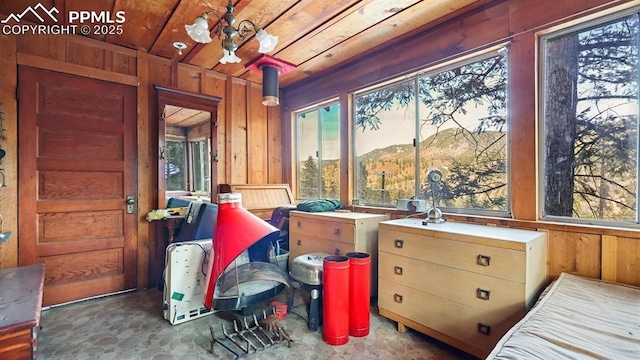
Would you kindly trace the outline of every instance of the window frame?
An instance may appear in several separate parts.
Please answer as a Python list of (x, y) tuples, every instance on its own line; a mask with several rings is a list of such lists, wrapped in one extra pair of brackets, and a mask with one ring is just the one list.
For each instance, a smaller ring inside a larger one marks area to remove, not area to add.
[(538, 46), (536, 50), (538, 63), (536, 67), (538, 71), (536, 91), (537, 101), (536, 107), (538, 114), (536, 118), (537, 134), (536, 144), (538, 149), (537, 154), (537, 182), (538, 220), (547, 222), (613, 227), (640, 228), (640, 222), (640, 43), (638, 47), (638, 62), (636, 66), (638, 87), (637, 96), (638, 104), (637, 135), (639, 140), (636, 144), (636, 209), (635, 222), (618, 220), (596, 219), (571, 217), (545, 214), (545, 157), (546, 153), (544, 115), (546, 110), (545, 103), (546, 96), (545, 91), (545, 77), (547, 69), (545, 46), (548, 40), (564, 36), (568, 34), (578, 34), (586, 29), (605, 24), (634, 14), (640, 19), (640, 5), (635, 7), (596, 18), (590, 18), (578, 23), (574, 22), (540, 32), (536, 34)]
[[(341, 105), (339, 98), (333, 98), (294, 110), (290, 113), (293, 124), (292, 128), (293, 132), (292, 161), (293, 184), (295, 184), (293, 192), (296, 199), (301, 200), (307, 200), (300, 197), (300, 189), (301, 169), (299, 165), (302, 161), (299, 157), (298, 145), (301, 140), (299, 134), (298, 115), (302, 113), (308, 113), (315, 110), (318, 114), (317, 121), (317, 140), (318, 178), (318, 182), (319, 198), (323, 198), (322, 165), (323, 160), (322, 155), (322, 124), (320, 112), (323, 108), (330, 107), (336, 105), (338, 106), (338, 124), (342, 122), (340, 109)], [(338, 162), (346, 161), (339, 156)], [(338, 140), (339, 147), (344, 146)], [(342, 131), (339, 125), (339, 131)]]
[[(350, 111), (351, 149), (353, 176), (352, 190), (355, 197), (358, 192), (357, 149), (356, 135), (357, 131), (355, 122), (356, 114), (356, 97), (372, 93), (411, 80), (415, 90), (419, 89), (419, 82), (422, 77), (429, 76), (461, 67), (499, 55), (503, 55), (506, 61), (506, 105), (505, 112), (506, 124), (505, 165), (506, 195), (507, 199), (504, 210), (468, 208), (455, 208), (437, 205), (443, 213), (509, 218), (513, 216), (511, 173), (511, 135), (509, 131), (511, 127), (511, 113), (509, 109), (510, 87), (509, 76), (510, 72), (509, 42), (503, 42), (478, 51), (454, 58), (444, 62), (428, 66), (420, 70), (407, 74), (398, 76), (388, 80), (353, 91), (350, 95), (350, 101), (352, 105)], [(419, 95), (416, 91), (415, 109), (416, 115), (413, 138), (415, 154), (414, 160), (416, 171), (414, 195), (417, 199), (421, 187), (422, 180), (427, 169), (420, 169), (419, 145), (420, 139), (419, 129), (420, 125), (418, 106), (420, 106)], [(395, 208), (395, 205), (381, 204), (361, 204), (358, 198), (353, 205), (376, 207)]]

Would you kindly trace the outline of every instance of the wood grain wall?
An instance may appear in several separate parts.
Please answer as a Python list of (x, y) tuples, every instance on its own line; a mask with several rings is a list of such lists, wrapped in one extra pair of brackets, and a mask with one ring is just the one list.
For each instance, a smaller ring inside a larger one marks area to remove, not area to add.
[(279, 107), (267, 108), (261, 104), (261, 85), (202, 68), (150, 55), (144, 51), (138, 51), (77, 36), (51, 35), (0, 35), (0, 100), (4, 114), (3, 126), (6, 130), (0, 144), (7, 153), (1, 164), (8, 186), (0, 189), (0, 213), (4, 218), (4, 231), (11, 231), (14, 235), (6, 242), (0, 245), (0, 268), (18, 267), (17, 210), (18, 205), (17, 192), (19, 180), (17, 176), (17, 65), (24, 65), (92, 78), (125, 84), (137, 87), (138, 133), (138, 259), (138, 283), (141, 288), (147, 285), (148, 248), (155, 235), (155, 229), (145, 219), (146, 214), (157, 206), (157, 177), (158, 109), (154, 84), (176, 87), (188, 91), (221, 97), (222, 101), (218, 109), (218, 137), (216, 146), (218, 171), (217, 183), (254, 184), (281, 183), (283, 178), (281, 155), (281, 113)]
[[(538, 221), (537, 195), (536, 136), (536, 54), (538, 35), (571, 23), (639, 5), (640, 1), (584, 0), (561, 1), (553, 0), (497, 0), (487, 2), (484, 6), (456, 18), (445, 21), (369, 53), (328, 73), (323, 73), (283, 89), (282, 94), (286, 132), (285, 149), (292, 149), (292, 111), (329, 99), (338, 98), (341, 105), (341, 143), (343, 160), (352, 156), (351, 141), (350, 105), (351, 93), (360, 89), (499, 44), (509, 44), (509, 86), (510, 144), (517, 144), (517, 150), (510, 153), (510, 183), (518, 185), (512, 187), (512, 220), (450, 216), (452, 220), (494, 225), (535, 229), (548, 232), (548, 269), (551, 278), (557, 277), (563, 271), (594, 278), (601, 278), (640, 286), (640, 232), (636, 229), (620, 229), (552, 224)], [(351, 161), (341, 161), (341, 195), (343, 203), (350, 204), (353, 180), (351, 174)], [(295, 184), (291, 150), (284, 153), (285, 182)], [(389, 210), (357, 207), (358, 211), (388, 213), (393, 217), (401, 217), (409, 214)]]

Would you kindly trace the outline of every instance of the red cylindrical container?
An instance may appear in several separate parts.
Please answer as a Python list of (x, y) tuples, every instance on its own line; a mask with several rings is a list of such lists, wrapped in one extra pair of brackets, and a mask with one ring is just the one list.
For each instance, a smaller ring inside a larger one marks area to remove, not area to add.
[(334, 256), (326, 256), (323, 261), (323, 340), (331, 345), (341, 345), (347, 343), (349, 338), (349, 271), (350, 265), (349, 258), (342, 256), (332, 255)]
[(351, 252), (346, 254), (349, 259), (350, 264), (349, 295), (350, 310), (349, 319), (349, 335), (356, 337), (363, 337), (369, 335), (370, 323), (370, 295), (371, 289), (370, 280), (371, 262), (369, 254), (360, 252)]

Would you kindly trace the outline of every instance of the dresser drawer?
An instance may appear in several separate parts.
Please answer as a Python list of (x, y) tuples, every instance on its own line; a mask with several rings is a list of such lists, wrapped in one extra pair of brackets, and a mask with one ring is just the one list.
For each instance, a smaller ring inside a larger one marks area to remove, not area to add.
[(526, 253), (522, 251), (432, 237), (390, 230), (383, 229), (379, 230), (379, 251), (451, 267), (516, 282), (526, 283)]
[(379, 284), (378, 303), (379, 307), (404, 317), (477, 348), (487, 355), (499, 340), (516, 322), (495, 314), (486, 313), (465, 305), (448, 300), (401, 285), (380, 277)]
[(295, 233), (302, 237), (311, 235), (312, 236), (353, 244), (355, 240), (355, 226), (353, 223), (316, 219), (305, 218), (292, 216), (290, 220), (289, 228), (291, 233)]
[(498, 313), (516, 321), (526, 314), (525, 293), (525, 288), (524, 284), (510, 281), (454, 268), (382, 252), (379, 256), (379, 277), (398, 284), (460, 303), (477, 309), (486, 312)]

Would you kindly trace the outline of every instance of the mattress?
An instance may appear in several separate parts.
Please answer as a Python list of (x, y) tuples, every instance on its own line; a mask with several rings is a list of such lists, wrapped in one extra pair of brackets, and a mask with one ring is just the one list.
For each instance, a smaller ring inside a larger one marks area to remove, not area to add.
[(549, 286), (532, 309), (501, 338), (487, 359), (640, 359), (640, 288), (562, 273), (558, 280)]

